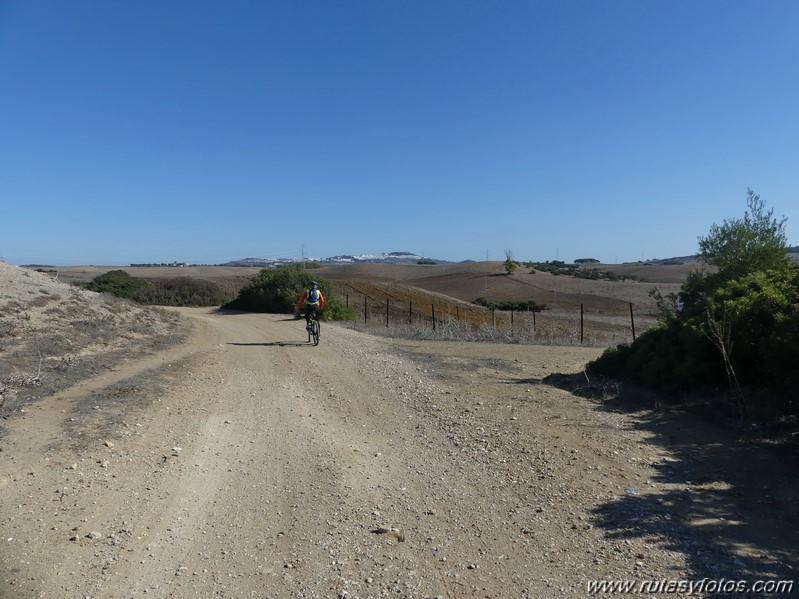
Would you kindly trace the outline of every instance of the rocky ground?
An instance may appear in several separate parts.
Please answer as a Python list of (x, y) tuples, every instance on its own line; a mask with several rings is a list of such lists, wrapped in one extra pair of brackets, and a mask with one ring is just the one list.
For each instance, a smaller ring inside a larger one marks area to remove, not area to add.
[[(206, 309), (151, 311), (59, 285), (44, 276), (0, 264), (0, 382), (3, 398), (0, 445), (0, 597), (582, 597), (591, 595), (590, 581), (699, 581), (703, 579), (793, 579), (799, 556), (796, 471), (770, 451), (736, 442), (730, 433), (677, 414), (626, 408), (582, 372), (599, 348), (388, 340), (325, 323), (320, 346), (311, 347), (301, 324), (287, 316), (220, 313)], [(71, 354), (61, 345), (78, 322), (97, 320), (98, 313), (110, 332), (73, 340)], [(705, 588), (693, 597), (724, 596)], [(636, 596), (663, 596), (651, 587)]]

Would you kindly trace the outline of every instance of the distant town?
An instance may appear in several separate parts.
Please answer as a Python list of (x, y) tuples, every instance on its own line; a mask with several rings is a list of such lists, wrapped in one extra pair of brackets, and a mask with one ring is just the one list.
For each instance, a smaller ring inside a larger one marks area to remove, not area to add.
[(327, 258), (307, 257), (302, 259), (292, 258), (247, 258), (235, 260), (220, 264), (198, 264), (182, 262), (160, 263), (131, 263), (130, 267), (167, 267), (184, 268), (194, 266), (222, 266), (245, 267), (274, 267), (292, 264), (312, 263), (323, 265), (366, 263), (413, 264), (435, 264), (447, 262), (442, 260), (434, 260), (409, 252), (389, 252), (387, 253), (352, 255), (341, 255)]

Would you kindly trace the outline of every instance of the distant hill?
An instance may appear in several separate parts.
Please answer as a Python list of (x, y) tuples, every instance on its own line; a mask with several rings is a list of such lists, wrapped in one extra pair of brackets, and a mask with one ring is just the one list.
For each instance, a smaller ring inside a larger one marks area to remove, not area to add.
[[(455, 262), (422, 256), (406, 251), (396, 251), (370, 254), (339, 255), (326, 258), (308, 257), (303, 261), (316, 263), (322, 266), (329, 266), (347, 264), (453, 264)], [(286, 258), (245, 258), (218, 265), (221, 266), (258, 267), (278, 266), (303, 263), (302, 259)], [(658, 259), (645, 260), (633, 262), (627, 262), (615, 266), (658, 265), (696, 265), (698, 261), (697, 255), (689, 255)], [(788, 247), (788, 253), (792, 260), (799, 262), (799, 246)], [(575, 261), (580, 263), (587, 262), (590, 259), (580, 259)], [(467, 263), (474, 262), (473, 260), (464, 260), (459, 263)], [(596, 262), (591, 258), (589, 262)]]
[(698, 258), (695, 254), (690, 256), (684, 256), (674, 257), (663, 259), (650, 260), (644, 261), (654, 264), (666, 265), (689, 264), (693, 264), (698, 262)]
[[(656, 259), (643, 261), (624, 263), (628, 265), (633, 264), (641, 264), (646, 263), (651, 264), (666, 265), (689, 264), (693, 264), (698, 262), (697, 254), (688, 256), (673, 257), (664, 259)], [(787, 248), (787, 252), (790, 258), (795, 261), (799, 261), (799, 246), (792, 246)]]

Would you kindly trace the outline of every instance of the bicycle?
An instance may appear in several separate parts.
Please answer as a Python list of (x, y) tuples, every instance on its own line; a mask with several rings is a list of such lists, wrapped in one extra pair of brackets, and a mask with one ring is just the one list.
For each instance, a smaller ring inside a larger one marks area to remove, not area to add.
[(320, 324), (315, 314), (313, 312), (308, 322), (309, 326), (307, 327), (308, 333), (308, 340), (309, 344), (312, 340), (314, 346), (318, 346), (319, 342)]

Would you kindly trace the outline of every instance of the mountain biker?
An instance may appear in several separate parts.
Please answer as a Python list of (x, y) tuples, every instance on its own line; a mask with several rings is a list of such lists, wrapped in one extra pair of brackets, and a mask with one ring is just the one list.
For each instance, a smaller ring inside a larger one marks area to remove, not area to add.
[(309, 288), (304, 291), (297, 305), (298, 311), (302, 309), (303, 304), (305, 304), (305, 308), (306, 329), (310, 331), (310, 320), (312, 313), (318, 321), (325, 303), (325, 299), (320, 289), (319, 291), (317, 281), (312, 280)]

